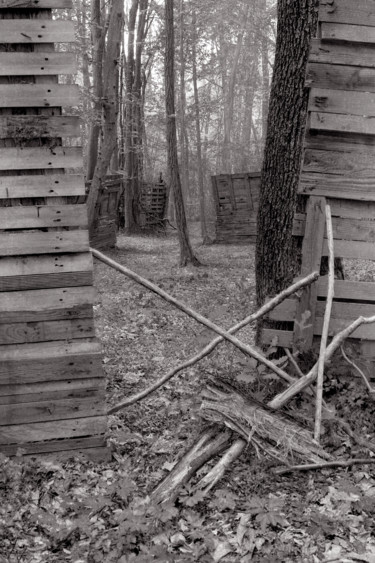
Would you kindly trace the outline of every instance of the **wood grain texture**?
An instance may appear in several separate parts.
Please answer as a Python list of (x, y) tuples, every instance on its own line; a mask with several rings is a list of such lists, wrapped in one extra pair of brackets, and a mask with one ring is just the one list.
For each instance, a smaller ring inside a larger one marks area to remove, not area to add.
[(87, 230), (72, 230), (74, 231), (44, 232), (39, 231), (9, 232), (0, 232), (0, 256), (27, 255), (75, 252), (84, 252), (89, 250), (89, 239)]
[[(306, 209), (306, 222), (305, 233), (302, 245), (302, 256), (301, 275), (305, 276), (314, 271), (320, 271), (321, 258), (325, 227), (325, 206), (326, 202), (325, 198), (313, 196), (309, 198)], [(300, 299), (298, 303), (294, 328), (294, 342), (298, 349), (307, 350), (311, 348), (313, 339), (313, 328), (310, 322), (302, 322), (308, 311), (311, 319), (314, 319), (317, 299), (317, 284), (315, 283), (302, 291)]]
[(312, 173), (319, 173), (334, 174), (352, 178), (355, 177), (363, 179), (364, 178), (375, 180), (375, 172), (374, 163), (372, 155), (361, 153), (356, 154), (322, 150), (306, 149), (303, 165), (303, 172)]
[(375, 92), (375, 69), (371, 67), (341, 65), (337, 64), (309, 63), (307, 68), (306, 85), (308, 87), (331, 89), (335, 89), (370, 92)]
[(42, 19), (4, 19), (0, 21), (0, 35), (2, 43), (15, 43), (19, 44), (26, 43), (58, 43), (56, 42), (73, 43), (75, 40), (75, 31), (73, 21)]
[(319, 20), (325, 22), (331, 22), (375, 26), (375, 0), (320, 0)]
[(19, 8), (49, 9), (64, 8), (69, 9), (73, 7), (73, 0), (0, 0), (0, 9)]
[(314, 130), (322, 132), (332, 132), (340, 134), (357, 135), (375, 135), (375, 118), (371, 117), (355, 115), (337, 114), (315, 112), (311, 112), (309, 125), (311, 130)]
[[(345, 258), (351, 259), (366, 260), (375, 260), (375, 247), (374, 243), (370, 242), (351, 241), (343, 240), (336, 240), (334, 246), (335, 252), (335, 256)], [(323, 247), (322, 256), (328, 256), (328, 248), (325, 240)]]
[(15, 170), (48, 169), (64, 168), (73, 169), (82, 168), (83, 163), (82, 158), (82, 151), (81, 147), (55, 147), (51, 149), (43, 147), (35, 148), (4, 148), (0, 149), (0, 170)]
[(321, 36), (322, 42), (329, 41), (344, 41), (352, 43), (362, 43), (375, 44), (375, 28), (370, 26), (363, 25), (355, 25), (338, 23), (324, 22), (321, 25)]
[(7, 84), (5, 85), (0, 85), (0, 107), (13, 108), (46, 107), (44, 108), (63, 106), (65, 107), (78, 106), (80, 102), (80, 93), (77, 85), (65, 84)]
[(66, 74), (74, 74), (77, 70), (77, 62), (74, 53), (52, 53), (48, 52), (44, 53), (40, 52), (37, 53), (33, 52), (26, 53), (20, 52), (0, 52), (0, 76), (20, 76)]
[(350, 202), (344, 199), (333, 199), (328, 202), (330, 203), (332, 216), (343, 217), (358, 219), (367, 219), (374, 220), (375, 216), (375, 205), (373, 201), (357, 201), (356, 199), (352, 199)]
[(28, 140), (44, 138), (75, 137), (80, 137), (81, 133), (80, 120), (78, 116), (20, 116), (4, 115), (0, 117), (0, 139), (7, 139), (11, 138), (18, 139), (27, 137)]
[(42, 401), (75, 398), (87, 398), (95, 396), (105, 396), (105, 380), (97, 378), (70, 380), (56, 381), (47, 381), (39, 383), (0, 385), (0, 404), (14, 404), (36, 402)]
[(346, 177), (338, 174), (314, 173), (303, 172), (300, 177), (298, 192), (307, 195), (324, 196), (328, 198), (338, 198), (352, 200), (375, 201), (374, 181), (370, 178), (358, 178), (350, 175)]
[[(18, 344), (25, 343), (57, 341), (64, 339), (68, 340), (91, 337), (95, 337), (95, 330), (92, 318), (73, 319), (63, 320), (44, 321), (40, 322), (35, 321), (29, 322), (18, 322), (11, 324), (0, 324), (0, 345), (7, 344)], [(89, 317), (92, 313), (90, 308), (85, 308)]]
[(355, 115), (375, 117), (375, 93), (371, 92), (360, 92), (339, 90), (316, 88), (312, 88), (310, 93), (309, 104), (309, 111), (313, 111)]
[(0, 292), (0, 324), (18, 322), (35, 322), (45, 320), (59, 320), (77, 318), (87, 318), (92, 316), (92, 306), (95, 296), (95, 289), (91, 286), (84, 287), (75, 287), (20, 291), (16, 292)]
[(358, 44), (352, 45), (348, 43), (333, 43), (323, 42), (319, 39), (312, 39), (309, 59), (310, 63), (316, 62), (317, 63), (337, 64), (350, 65), (360, 67), (366, 67), (375, 68), (375, 45), (364, 45)]
[[(88, 436), (75, 439), (74, 438), (66, 439), (51, 440), (40, 442), (36, 442), (22, 443), (22, 451), (25, 456), (36, 455), (38, 458), (53, 454), (53, 460), (65, 458), (65, 453), (68, 457), (80, 455), (88, 456), (91, 460), (91, 451), (95, 452), (95, 459), (102, 461), (108, 460), (108, 456), (110, 451), (106, 446), (106, 440), (104, 434), (96, 436)], [(1, 451), (8, 456), (16, 455), (19, 448), (17, 444), (9, 445), (1, 445)], [(98, 457), (97, 450), (104, 450), (105, 455)]]
[(70, 204), (54, 206), (47, 205), (35, 206), (15, 206), (10, 209), (8, 208), (0, 207), (0, 224), (3, 229), (29, 229), (49, 227), (87, 227), (87, 212), (85, 204), (79, 204), (71, 205)]
[(305, 133), (304, 144), (305, 148), (309, 148), (330, 151), (337, 151), (357, 154), (362, 153), (370, 154), (375, 156), (375, 137), (368, 135), (352, 135), (352, 136), (330, 133), (319, 134), (319, 131), (312, 131), (310, 130)]
[(104, 406), (103, 397), (97, 397), (60, 399), (27, 403), (6, 404), (1, 406), (0, 413), (0, 426), (4, 426), (18, 424), (28, 424), (37, 422), (75, 419), (79, 418), (88, 417), (99, 416), (104, 414)]
[[(28, 198), (32, 195), (34, 197), (47, 197), (49, 198), (71, 196), (85, 196), (85, 190), (84, 179), (82, 175), (74, 174), (57, 174), (39, 175), (8, 176), (0, 176), (0, 199), (24, 198)], [(77, 163), (79, 162), (77, 155)]]
[(51, 440), (71, 438), (75, 438), (81, 436), (93, 436), (103, 434), (106, 430), (106, 416), (93, 416), (95, 417), (74, 418), (67, 420), (60, 420), (22, 424), (17, 424), (0, 427), (0, 444), (18, 444), (21, 448), (23, 443), (32, 442), (39, 442), (45, 440)]
[[(335, 280), (335, 298), (349, 301), (353, 300), (360, 301), (364, 301), (370, 303), (375, 303), (375, 284), (372, 282), (355, 281), (339, 280)], [(318, 297), (327, 297), (327, 277), (322, 275), (317, 282), (318, 290)]]

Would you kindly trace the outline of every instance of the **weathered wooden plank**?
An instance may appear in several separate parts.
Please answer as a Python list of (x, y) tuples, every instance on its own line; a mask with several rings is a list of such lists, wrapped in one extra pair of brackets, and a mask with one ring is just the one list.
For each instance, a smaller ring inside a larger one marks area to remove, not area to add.
[(375, 45), (365, 45), (357, 44), (353, 45), (348, 43), (332, 43), (326, 42), (322, 43), (320, 39), (313, 39), (311, 43), (309, 59), (310, 62), (315, 62), (331, 64), (340, 64), (375, 68)]
[(9, 258), (3, 258), (0, 262), (0, 278), (4, 276), (23, 276), (39, 274), (44, 275), (50, 273), (56, 273), (60, 274), (74, 272), (91, 271), (93, 263), (91, 253), (86, 252), (84, 253), (78, 253), (74, 255), (67, 254), (47, 255), (24, 257), (20, 258), (16, 256)]
[(306, 149), (303, 165), (303, 172), (312, 173), (321, 173), (341, 175), (344, 177), (352, 177), (372, 179), (375, 180), (375, 174), (374, 161), (371, 155), (364, 153), (359, 153), (355, 154), (332, 151), (317, 150), (311, 149)]
[(61, 420), (4, 426), (0, 430), (0, 444), (18, 444), (22, 448), (22, 443), (33, 442), (40, 442), (44, 440), (55, 440), (61, 438), (65, 439), (71, 437), (73, 438), (81, 436), (90, 436), (102, 434), (106, 431), (106, 416), (96, 416), (94, 417), (75, 418), (70, 420)]
[[(375, 327), (372, 325), (362, 325), (350, 334), (350, 339), (356, 339), (375, 340)], [(332, 318), (330, 322), (329, 329), (329, 335), (333, 336), (344, 329), (350, 324), (350, 320), (342, 319)], [(316, 317), (314, 325), (314, 334), (318, 336), (322, 334), (323, 321), (323, 317)]]
[(57, 147), (50, 149), (43, 147), (35, 148), (0, 148), (0, 170), (29, 170), (33, 169), (78, 168), (82, 168), (82, 151), (81, 147)]
[(330, 203), (332, 216), (343, 217), (358, 219), (368, 219), (375, 220), (375, 205), (373, 201), (358, 201), (354, 199), (350, 201), (339, 199), (333, 199), (328, 202)]
[(49, 9), (64, 8), (68, 9), (73, 7), (73, 0), (0, 0), (0, 9), (19, 8), (26, 8)]
[(329, 41), (344, 41), (352, 43), (362, 43), (375, 44), (375, 28), (364, 25), (356, 25), (326, 22), (321, 23), (321, 38), (322, 42)]
[(76, 227), (78, 226), (87, 227), (87, 210), (85, 204), (81, 204), (71, 205), (67, 204), (54, 206), (45, 205), (37, 206), (15, 206), (11, 208), (0, 207), (0, 225), (2, 229), (22, 229), (50, 227)]
[(375, 135), (375, 118), (373, 117), (350, 115), (333, 114), (329, 113), (311, 112), (309, 125), (311, 130), (315, 130), (323, 132), (333, 132), (341, 134), (349, 134), (354, 135), (358, 134), (363, 135)]
[(361, 92), (316, 88), (312, 88), (310, 93), (309, 102), (309, 110), (313, 111), (355, 115), (371, 117), (375, 117), (375, 93), (371, 92)]
[(366, 67), (317, 63), (309, 63), (307, 68), (306, 85), (308, 87), (349, 90), (371, 92), (375, 91), (375, 68)]
[[(302, 258), (301, 275), (305, 276), (314, 271), (320, 271), (321, 258), (325, 227), (325, 206), (326, 202), (325, 198), (311, 196), (308, 201), (306, 212), (306, 222), (305, 233), (302, 245)], [(313, 328), (311, 323), (306, 321), (305, 316), (308, 311), (310, 314), (310, 318), (314, 320), (317, 297), (317, 284), (315, 283), (303, 290), (298, 304), (294, 329), (294, 342), (297, 347), (302, 350), (307, 350), (311, 348), (313, 339)]]
[(284, 330), (268, 329), (262, 329), (262, 335), (261, 340), (263, 345), (267, 346), (275, 344), (280, 347), (291, 348), (293, 347), (293, 332)]
[(23, 443), (21, 449), (16, 444), (10, 445), (3, 444), (0, 449), (3, 454), (9, 456), (16, 455), (19, 449), (23, 451), (25, 456), (34, 455), (42, 456), (44, 454), (53, 454), (55, 460), (57, 455), (59, 458), (66, 452), (69, 457), (79, 455), (81, 454), (90, 456), (91, 451), (96, 452), (99, 448), (109, 451), (105, 446), (106, 441), (104, 435), (97, 436), (92, 436), (76, 438), (52, 440), (37, 442)]
[(75, 35), (74, 24), (72, 21), (60, 20), (38, 19), (4, 19), (0, 21), (0, 35), (2, 43), (15, 43), (19, 44), (24, 43), (58, 43), (56, 42), (73, 43), (75, 40)]
[(300, 181), (298, 189), (299, 193), (307, 195), (324, 196), (330, 198), (340, 198), (352, 200), (354, 198), (358, 200), (369, 201), (375, 201), (375, 196), (374, 183), (373, 179), (366, 178), (346, 177), (338, 174), (310, 173), (303, 172), (300, 177)]
[(78, 106), (80, 101), (80, 95), (78, 85), (74, 84), (8, 84), (4, 85), (0, 84), (0, 107), (11, 108), (42, 107)]
[[(335, 280), (335, 299), (342, 299), (347, 301), (354, 300), (358, 301), (375, 302), (375, 284), (372, 282), (353, 281), (341, 280)], [(319, 278), (317, 283), (318, 287), (318, 297), (327, 297), (327, 285), (328, 281), (326, 276)]]
[(18, 291), (36, 289), (67, 287), (85, 286), (93, 284), (93, 275), (92, 271), (84, 271), (80, 272), (53, 273), (49, 274), (36, 274), (13, 276), (0, 276), (0, 291)]
[(85, 189), (83, 176), (76, 174), (52, 174), (50, 175), (33, 175), (11, 176), (0, 176), (0, 199), (39, 197), (48, 197), (85, 196)]
[[(18, 322), (11, 324), (0, 324), (0, 345), (7, 344), (14, 344), (55, 341), (66, 339), (68, 340), (91, 337), (95, 337), (95, 330), (92, 318), (81, 318), (79, 319), (57, 320), (51, 321), (33, 322)], [(92, 310), (86, 307), (88, 316)], [(31, 314), (27, 311), (27, 316)], [(80, 316), (82, 308), (80, 308)]]
[(99, 416), (104, 414), (104, 402), (101, 396), (96, 397), (61, 400), (54, 400), (17, 404), (6, 404), (1, 406), (0, 413), (0, 426), (4, 426), (18, 424), (27, 424), (46, 421), (66, 420), (87, 417)]
[(87, 230), (74, 230), (72, 231), (46, 232), (37, 231), (21, 232), (0, 232), (0, 256), (28, 255), (57, 253), (78, 252), (84, 252), (89, 250), (89, 239)]
[(341, 0), (338, 2), (335, 0), (320, 0), (319, 19), (320, 21), (352, 24), (372, 26), (375, 26), (375, 0)]
[(83, 379), (59, 381), (49, 381), (19, 385), (15, 384), (9, 385), (0, 385), (0, 404), (16, 404), (52, 400), (65, 400), (73, 398), (105, 397), (106, 382), (104, 378), (93, 378), (89, 379)]
[(333, 218), (332, 222), (333, 226), (333, 231), (334, 241), (340, 240), (355, 241), (360, 241), (375, 242), (375, 220), (369, 221), (350, 218)]
[(4, 345), (0, 349), (0, 385), (40, 383), (46, 381), (71, 380), (93, 378), (103, 378), (103, 372), (101, 362), (101, 350), (99, 342), (94, 339), (80, 339), (69, 342), (65, 341), (57, 341), (40, 343)]
[(23, 322), (35, 322), (45, 320), (57, 320), (77, 318), (89, 318), (96, 292), (92, 286), (75, 287), (20, 291), (16, 292), (0, 292), (0, 324), (6, 323)]
[(307, 131), (305, 135), (304, 142), (304, 147), (329, 151), (338, 151), (352, 153), (363, 153), (370, 154), (375, 156), (375, 137), (368, 135), (352, 135), (352, 136), (337, 134), (331, 134), (327, 133), (321, 134), (317, 131)]
[[(370, 242), (353, 241), (343, 240), (336, 240), (334, 246), (335, 252), (335, 256), (345, 258), (355, 259), (362, 260), (375, 260), (375, 247), (374, 243)], [(323, 247), (322, 256), (328, 256), (328, 248), (327, 243), (325, 240)]]
[(0, 52), (0, 76), (10, 76), (51, 75), (74, 74), (77, 69), (77, 62), (74, 53), (54, 53), (48, 52), (44, 53), (40, 52)]
[(78, 137), (81, 135), (80, 124), (80, 120), (78, 116), (31, 116), (33, 115), (25, 116), (2, 115), (0, 118), (0, 139), (6, 139), (11, 138), (17, 141), (45, 138), (68, 137)]

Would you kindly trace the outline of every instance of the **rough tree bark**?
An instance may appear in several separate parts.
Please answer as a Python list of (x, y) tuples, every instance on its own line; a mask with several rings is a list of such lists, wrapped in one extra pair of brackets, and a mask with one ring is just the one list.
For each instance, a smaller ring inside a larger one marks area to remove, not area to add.
[(317, 27), (318, 0), (302, 0), (298, 2), (287, 0), (278, 0), (278, 28), (273, 79), (271, 88), (266, 142), (261, 182), (256, 259), (257, 300), (259, 307), (268, 296), (272, 296), (286, 287), (293, 279), (295, 252), (292, 231), (300, 166), (308, 100), (308, 93), (304, 86), (306, 66), (308, 57), (310, 41)]
[(170, 179), (170, 185), (173, 192), (176, 214), (176, 220), (180, 249), (180, 265), (185, 266), (190, 263), (194, 265), (199, 265), (200, 263), (194, 254), (190, 242), (187, 227), (178, 162), (175, 103), (175, 89), (174, 50), (174, 21), (173, 0), (165, 0), (165, 18), (166, 38), (165, 61), (165, 88), (166, 110), (166, 125), (168, 160), (168, 168)]

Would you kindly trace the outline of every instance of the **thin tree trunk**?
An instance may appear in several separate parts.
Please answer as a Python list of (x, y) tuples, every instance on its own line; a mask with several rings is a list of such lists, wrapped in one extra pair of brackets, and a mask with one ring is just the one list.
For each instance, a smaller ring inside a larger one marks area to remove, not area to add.
[(196, 136), (197, 173), (198, 177), (199, 200), (200, 206), (200, 215), (201, 233), (203, 244), (207, 244), (211, 242), (208, 236), (206, 220), (205, 204), (204, 183), (203, 169), (202, 152), (201, 129), (200, 109), (197, 74), (197, 59), (196, 46), (198, 39), (196, 29), (197, 22), (195, 9), (193, 9), (192, 22), (192, 31), (193, 35), (192, 40), (192, 64), (193, 86), (194, 92), (195, 114)]
[(173, 191), (176, 213), (176, 219), (180, 249), (180, 265), (185, 266), (190, 263), (194, 265), (199, 265), (200, 263), (194, 254), (190, 242), (187, 227), (178, 162), (177, 147), (176, 121), (175, 108), (175, 86), (174, 82), (175, 78), (174, 63), (174, 25), (173, 0), (165, 0), (166, 47), (165, 54), (165, 82), (166, 116), (166, 124), (168, 155), (168, 167), (170, 178), (170, 184)]

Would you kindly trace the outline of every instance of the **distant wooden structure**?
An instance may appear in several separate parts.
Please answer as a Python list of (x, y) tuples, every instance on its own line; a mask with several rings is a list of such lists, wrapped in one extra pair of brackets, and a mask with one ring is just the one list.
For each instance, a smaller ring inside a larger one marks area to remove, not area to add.
[[(321, 257), (328, 254), (325, 225), (324, 208), (327, 201), (332, 208), (335, 256), (351, 259), (375, 260), (375, 24), (375, 0), (321, 0), (319, 15), (320, 36), (312, 42), (306, 82), (310, 89), (308, 124), (305, 140), (304, 158), (299, 185), (299, 193), (308, 196), (304, 220), (303, 241), (302, 275), (320, 268)], [(270, 343), (276, 336), (280, 346), (309, 349), (315, 337), (321, 335), (328, 279), (322, 277), (310, 288), (305, 290), (300, 299), (288, 299), (270, 314), (270, 319), (290, 323), (290, 330), (266, 329), (263, 334), (263, 343)], [(329, 333), (335, 333), (361, 315), (375, 315), (375, 283), (367, 281), (353, 281), (337, 280)], [(362, 354), (373, 361), (375, 357), (375, 325), (363, 325), (350, 336), (360, 343)], [(311, 315), (307, 319), (306, 310)]]
[(216, 210), (216, 215), (215, 232), (216, 230), (215, 242), (227, 244), (234, 243), (255, 243), (257, 231), (257, 216), (259, 201), (260, 177), (260, 172), (253, 172), (251, 173), (223, 174), (211, 177), (212, 187)]
[(143, 230), (153, 230), (159, 227), (163, 227), (164, 223), (167, 200), (167, 187), (164, 181), (160, 181), (155, 183), (150, 182), (146, 182), (141, 186), (140, 205), (140, 225)]
[(105, 443), (106, 422), (105, 409), (105, 380), (102, 368), (100, 346), (95, 336), (93, 316), (94, 289), (92, 285), (93, 264), (89, 248), (86, 205), (78, 202), (86, 193), (82, 174), (68, 174), (68, 170), (82, 169), (82, 147), (63, 146), (62, 139), (80, 137), (79, 119), (75, 116), (62, 114), (62, 107), (79, 105), (79, 94), (77, 85), (58, 84), (58, 75), (75, 72), (75, 60), (71, 53), (53, 51), (55, 42), (75, 42), (73, 21), (52, 20), (51, 10), (57, 8), (72, 8), (72, 0), (0, 0), (0, 317), (0, 452), (12, 455), (20, 448), (27, 454), (83, 452), (97, 459), (109, 455)]
[[(91, 237), (90, 243), (92, 247), (100, 250), (104, 250), (116, 247), (118, 224), (118, 211), (119, 201), (123, 188), (123, 176), (120, 174), (107, 175), (101, 187), (98, 197), (98, 204), (96, 210), (93, 233)], [(85, 186), (89, 189), (90, 183)]]

